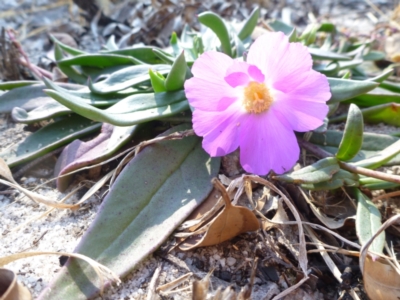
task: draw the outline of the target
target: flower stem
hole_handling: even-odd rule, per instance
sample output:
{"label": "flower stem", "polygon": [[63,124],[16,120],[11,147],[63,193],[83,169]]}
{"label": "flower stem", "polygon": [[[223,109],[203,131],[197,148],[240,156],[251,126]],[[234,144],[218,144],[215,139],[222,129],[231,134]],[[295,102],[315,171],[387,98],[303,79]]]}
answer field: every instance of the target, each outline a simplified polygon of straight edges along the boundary
{"label": "flower stem", "polygon": [[[389,174],[382,172],[361,167],[356,166],[350,163],[339,161],[338,162],[341,168],[350,172],[362,175],[379,179],[395,183],[400,184],[400,176],[396,175]],[[300,146],[311,153],[320,158],[332,157],[333,155],[330,153],[309,142],[299,138],[298,141]]]}

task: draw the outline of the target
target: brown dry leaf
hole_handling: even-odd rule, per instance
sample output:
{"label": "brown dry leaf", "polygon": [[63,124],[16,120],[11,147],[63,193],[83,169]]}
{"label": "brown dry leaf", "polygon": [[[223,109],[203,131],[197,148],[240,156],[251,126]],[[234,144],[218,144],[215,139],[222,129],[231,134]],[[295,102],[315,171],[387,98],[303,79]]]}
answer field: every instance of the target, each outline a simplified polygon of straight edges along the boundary
{"label": "brown dry leaf", "polygon": [[258,230],[260,226],[259,222],[253,212],[246,208],[232,205],[227,192],[221,183],[214,177],[213,182],[214,186],[222,192],[222,197],[225,203],[225,207],[211,222],[211,224],[205,234],[201,237],[191,237],[178,247],[182,250],[189,250],[197,247],[201,247],[219,244],[245,232]]}
{"label": "brown dry leaf", "polygon": [[32,298],[31,294],[27,288],[21,284],[17,282],[17,277],[13,271],[4,268],[0,268],[0,300],[31,300]]}
{"label": "brown dry leaf", "polygon": [[375,261],[368,257],[367,258],[364,265],[364,272],[363,276],[364,286],[367,293],[370,299],[379,300],[396,300],[400,299],[400,276],[390,264],[386,263],[383,259],[379,259]]}

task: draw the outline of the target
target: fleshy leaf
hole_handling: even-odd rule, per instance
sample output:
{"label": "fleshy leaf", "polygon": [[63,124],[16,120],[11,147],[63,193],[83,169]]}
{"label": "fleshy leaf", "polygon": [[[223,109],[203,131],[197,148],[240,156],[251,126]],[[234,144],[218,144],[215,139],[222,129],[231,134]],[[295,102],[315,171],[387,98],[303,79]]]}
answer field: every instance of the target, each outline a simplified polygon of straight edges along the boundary
{"label": "fleshy leaf", "polygon": [[20,81],[12,81],[0,82],[0,90],[6,91],[21,87],[33,85],[37,84],[41,84],[41,81],[29,80],[22,80]]}
{"label": "fleshy leaf", "polygon": [[317,183],[313,184],[314,183],[308,184],[301,184],[301,187],[305,189],[314,190],[331,190],[339,188],[343,186],[348,186],[350,187],[359,186],[359,176],[342,169],[335,173],[330,180]]}
{"label": "fleshy leaf", "polygon": [[[55,103],[55,100],[45,94],[43,91],[46,87],[43,83],[38,84],[30,85],[15,88],[6,92],[0,96],[0,113],[7,113],[11,112],[14,107],[18,107],[22,108],[26,110],[32,110],[38,107],[48,103]],[[54,85],[63,87],[69,90],[76,90],[81,88],[84,86],[73,84],[65,84],[59,83]]]}
{"label": "fleshy leaf", "polygon": [[145,63],[152,64],[161,64],[162,62],[158,56],[153,52],[154,46],[133,46],[131,47],[117,50],[107,51],[103,51],[100,53],[109,54],[114,54],[126,56],[130,56]]}
{"label": "fleshy leaf", "polygon": [[155,94],[151,93],[131,95],[108,108],[104,110],[94,107],[81,99],[70,94],[51,90],[44,90],[47,94],[75,112],[89,119],[96,121],[109,123],[118,126],[130,126],[152,120],[159,119],[173,115],[188,109],[189,107],[184,91],[160,93]]}
{"label": "fleshy leaf", "polygon": [[26,123],[28,124],[64,115],[71,113],[70,109],[61,104],[55,101],[43,105],[28,112],[22,108],[16,107],[12,110],[11,115],[15,122]]}
{"label": "fleshy leaf", "polygon": [[375,124],[378,123],[384,123],[395,126],[400,127],[400,104],[394,103],[384,104],[375,106],[361,110],[362,113],[366,122]]}
{"label": "fleshy leaf", "polygon": [[340,168],[337,159],[333,157],[322,159],[315,163],[311,165],[305,167],[301,169],[288,174],[280,175],[276,175],[272,178],[279,180],[297,184],[308,183],[317,183],[326,181],[330,180],[335,173],[339,172]]}
{"label": "fleshy leaf", "polygon": [[336,154],[336,156],[339,160],[346,161],[350,160],[355,157],[360,150],[362,145],[363,139],[363,134],[364,128],[363,117],[361,112],[359,108],[355,105],[351,104],[349,109],[346,123],[344,131],[343,138],[339,145],[338,151]]}
{"label": "fleshy leaf", "polygon": [[[103,201],[94,221],[82,239],[75,251],[90,257],[109,268],[118,275],[123,277],[136,268],[141,261],[157,249],[168,237],[208,195],[212,188],[211,180],[219,171],[219,158],[210,158],[201,146],[201,139],[195,136],[191,136],[181,140],[171,141],[163,141],[147,147],[128,163],[118,177]],[[88,265],[71,258],[67,263],[67,267],[63,267],[56,279],[38,298],[42,300],[49,299],[77,300],[91,298],[99,292],[95,275]],[[166,135],[176,131],[188,129],[187,125],[181,125],[166,132]]]}
{"label": "fleshy leaf", "polygon": [[[81,84],[85,84],[87,80],[87,77],[77,68],[73,66],[68,66],[63,65],[59,66],[59,68],[64,74],[68,76],[68,78],[76,82]],[[54,51],[54,55],[56,60],[58,61],[64,59],[64,55],[62,50],[59,44],[55,44]]]}
{"label": "fleshy leaf", "polygon": [[268,21],[268,25],[275,31],[280,31],[284,33],[286,35],[290,35],[293,31],[294,29],[295,28],[285,23],[278,20],[273,20],[269,22]]}
{"label": "fleshy leaf", "polygon": [[389,103],[400,103],[400,94],[397,92],[392,92],[385,89],[379,87],[367,93],[358,95],[356,98],[351,100],[351,102],[357,105],[366,107],[384,104]]}
{"label": "fleshy leaf", "polygon": [[92,92],[100,94],[106,94],[121,91],[128,88],[133,86],[144,82],[150,79],[148,74],[150,68],[155,71],[158,71],[160,74],[165,75],[171,70],[171,66],[167,65],[137,65],[128,67],[121,70],[113,73],[108,77],[104,80],[96,83],[89,82],[89,87]]}
{"label": "fleshy leaf", "polygon": [[[356,228],[356,232],[360,242],[362,246],[375,234],[382,224],[381,221],[381,214],[372,201],[357,188],[354,191],[357,201]],[[368,249],[377,253],[383,253],[383,249],[385,241],[385,234],[383,231],[373,242]]]}
{"label": "fleshy leaf", "polygon": [[[388,135],[371,133],[366,132],[363,137],[363,141],[361,149],[355,157],[351,161],[356,163],[354,165],[371,168],[375,168],[375,166],[400,164],[400,154],[397,154],[399,147],[397,141],[400,141],[397,137]],[[328,130],[326,133],[322,134],[315,133],[311,136],[310,141],[328,152],[333,154],[337,153],[339,145],[343,137],[343,132]]]}
{"label": "fleshy leaf", "polygon": [[132,64],[137,65],[143,63],[132,57],[114,54],[84,54],[76,56],[72,57],[64,58],[62,60],[58,60],[57,63],[59,67],[68,67],[76,65],[81,66],[87,66],[101,68],[112,67],[116,65],[128,65]]}
{"label": "fleshy leaf", "polygon": [[238,34],[239,39],[242,40],[243,40],[250,36],[254,30],[255,26],[256,27],[259,17],[260,11],[259,7],[255,7],[257,8],[254,8],[247,20],[245,22]]}
{"label": "fleshy leaf", "polygon": [[155,93],[164,92],[166,92],[165,83],[165,78],[161,74],[150,69],[149,72],[149,74],[151,82],[152,87]]}
{"label": "fleshy leaf", "polygon": [[[104,123],[100,134],[93,139],[85,142],[78,140],[74,141],[65,147],[58,159],[55,167],[54,174],[56,177],[76,170],[85,166],[96,164],[108,158],[120,148],[123,144],[127,142],[137,129],[137,126],[121,127],[115,127],[109,124]],[[57,187],[62,193],[67,187],[72,179],[73,175],[64,176],[57,179]]]}
{"label": "fleshy leaf", "polygon": [[50,34],[50,38],[54,43],[58,45],[60,49],[61,49],[67,53],[74,56],[79,55],[86,54],[87,52],[71,47],[61,42],[56,38],[54,36]]}
{"label": "fleshy leaf", "polygon": [[311,55],[314,60],[333,60],[337,61],[346,60],[351,60],[351,57],[333,52],[325,50],[318,48],[313,48],[309,47],[308,49]]}
{"label": "fleshy leaf", "polygon": [[353,98],[360,95],[364,94],[376,88],[379,84],[374,82],[364,81],[349,80],[345,79],[332,78],[328,78],[329,83],[332,95],[332,96],[328,103],[338,102]]}
{"label": "fleshy leaf", "polygon": [[75,139],[79,138],[94,132],[100,129],[101,125],[85,118],[75,115],[52,123],[51,123],[28,136],[24,141],[0,153],[0,157],[4,159],[10,167],[12,167],[41,156],[58,148],[63,145],[68,143]]}
{"label": "fleshy leaf", "polygon": [[220,41],[221,45],[222,51],[229,56],[232,57],[232,49],[231,47],[229,33],[227,28],[222,18],[218,15],[212,12],[204,12],[200,14],[199,13],[198,18],[199,22],[208,27],[215,33]]}
{"label": "fleshy leaf", "polygon": [[187,64],[186,64],[184,52],[182,51],[180,55],[176,58],[168,75],[165,80],[165,87],[166,91],[173,92],[171,91],[176,91],[183,88],[183,87],[185,80],[187,68]]}

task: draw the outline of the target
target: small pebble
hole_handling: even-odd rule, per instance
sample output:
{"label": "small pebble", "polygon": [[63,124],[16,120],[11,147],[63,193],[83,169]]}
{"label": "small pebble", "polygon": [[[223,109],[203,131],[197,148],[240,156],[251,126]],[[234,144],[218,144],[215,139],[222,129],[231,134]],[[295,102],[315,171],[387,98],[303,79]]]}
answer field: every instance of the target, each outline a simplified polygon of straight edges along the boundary
{"label": "small pebble", "polygon": [[232,257],[228,257],[227,260],[227,264],[228,266],[232,266],[236,263],[236,259]]}
{"label": "small pebble", "polygon": [[220,262],[221,267],[224,268],[226,263],[226,259],[225,258],[221,258],[223,259],[220,259],[219,264]]}

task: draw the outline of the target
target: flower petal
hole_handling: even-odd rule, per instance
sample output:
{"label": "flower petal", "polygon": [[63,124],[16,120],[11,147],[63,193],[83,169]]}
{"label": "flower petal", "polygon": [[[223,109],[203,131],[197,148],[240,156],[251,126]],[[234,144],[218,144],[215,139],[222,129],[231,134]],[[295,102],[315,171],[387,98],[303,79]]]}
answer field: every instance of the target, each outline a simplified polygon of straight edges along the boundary
{"label": "flower petal", "polygon": [[191,71],[194,77],[199,78],[210,81],[221,81],[227,75],[226,72],[228,69],[235,62],[232,58],[227,55],[220,52],[212,51],[207,51],[200,56],[194,63],[192,67]]}
{"label": "flower petal", "polygon": [[260,69],[253,65],[249,65],[248,72],[252,79],[258,82],[259,83],[263,83],[265,81],[265,77],[263,73],[262,73]]}
{"label": "flower petal", "polygon": [[[285,93],[275,89],[274,94],[275,101],[270,109],[272,113],[279,112],[287,121],[293,130],[301,132],[312,130],[322,125],[323,121],[327,114],[329,109],[326,103],[330,98],[331,96],[329,84],[325,76],[315,71],[312,70],[298,76],[303,80],[297,87]],[[289,86],[293,84],[289,79],[285,84]]]}
{"label": "flower petal", "polygon": [[[293,81],[302,73],[309,71],[312,67],[312,60],[308,50],[305,46],[299,43],[289,43],[288,37],[281,32],[271,32],[260,36],[251,46],[247,58],[247,62],[250,64],[257,65],[262,72],[262,73],[267,75],[266,82],[273,85],[276,82],[284,82],[285,78],[289,78]],[[289,89],[293,87],[292,85],[286,87]],[[301,81],[299,79],[297,83],[298,85]]]}
{"label": "flower petal", "polygon": [[237,96],[237,92],[227,83],[225,81],[223,77],[216,81],[205,80],[200,78],[192,77],[186,81],[184,86],[185,90],[185,93],[190,105],[198,109],[206,111],[212,111],[223,110],[236,100]]}
{"label": "flower petal", "polygon": [[240,136],[240,158],[241,164],[246,171],[260,175],[265,175],[272,170],[278,174],[281,174],[290,170],[298,160],[300,151],[294,132],[290,128],[285,119],[273,113],[268,112],[263,114],[256,114],[249,115],[242,127],[242,132]]}
{"label": "flower petal", "polygon": [[203,148],[212,156],[222,156],[231,153],[239,147],[239,143],[240,125],[242,121],[246,116],[237,104],[233,104],[224,111],[215,112],[195,110],[193,114],[193,128],[196,134],[203,137]]}
{"label": "flower petal", "polygon": [[249,76],[247,73],[239,72],[234,72],[232,73],[231,73],[224,78],[227,83],[232,87],[235,88],[238,86],[242,86],[246,85],[249,81]]}
{"label": "flower petal", "polygon": [[286,95],[287,99],[281,99],[275,102],[270,109],[270,112],[274,114],[278,114],[286,119],[287,123],[289,123],[291,128],[295,131],[302,132],[313,130],[317,128],[323,124],[323,121],[326,116],[328,112],[329,108],[324,102],[319,102],[307,101],[296,99]]}

